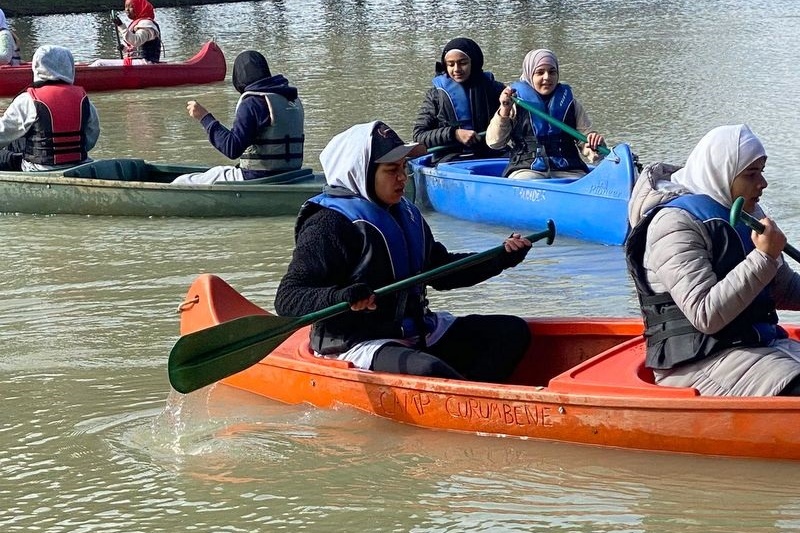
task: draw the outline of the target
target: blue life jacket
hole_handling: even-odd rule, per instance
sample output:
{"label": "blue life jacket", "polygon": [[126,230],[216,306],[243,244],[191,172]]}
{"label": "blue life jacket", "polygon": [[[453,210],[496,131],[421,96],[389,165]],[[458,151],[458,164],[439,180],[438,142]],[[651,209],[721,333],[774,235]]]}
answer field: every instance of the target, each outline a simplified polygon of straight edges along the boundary
{"label": "blue life jacket", "polygon": [[[462,84],[458,83],[445,74],[439,74],[433,78],[432,82],[433,86],[439,88],[448,96],[455,113],[457,124],[451,124],[451,126],[474,131],[474,126],[469,97]],[[482,74],[490,84],[494,82],[494,77],[492,73],[484,71]]]}
{"label": "blue life jacket", "polygon": [[[369,226],[377,229],[382,237],[382,242],[369,242],[369,246],[383,246],[388,251],[393,281],[403,279],[421,272],[424,264],[424,229],[422,223],[422,215],[414,204],[403,198],[399,204],[391,207],[395,213],[395,217],[386,209],[358,195],[346,196],[333,196],[323,193],[308,200],[343,214],[359,227]],[[357,270],[367,267],[366,263],[370,261],[370,254],[365,254],[362,263]]]}
{"label": "blue life jacket", "polygon": [[[524,149],[532,159],[528,168],[540,172],[574,170],[589,171],[581,158],[575,141],[569,134],[535,114],[518,108],[520,122],[531,126],[522,137],[530,137],[523,143]],[[541,111],[574,128],[576,124],[574,105],[574,98],[570,85],[559,83],[546,104],[542,97],[526,82],[519,80],[511,84],[516,91],[518,97]],[[533,147],[541,148],[532,154]]]}
{"label": "blue life jacket", "polygon": [[[427,241],[424,220],[417,207],[406,199],[388,208],[384,208],[341,188],[326,188],[326,192],[309,199],[301,209],[296,228],[296,232],[308,217],[323,207],[337,212],[353,222],[363,238],[361,260],[349,275],[350,283],[364,283],[374,289],[419,273],[424,269],[431,244]],[[369,314],[368,318],[357,323],[340,321],[336,317],[313,324],[311,335],[311,346],[320,354],[341,353],[361,341],[378,338],[408,338],[419,336],[419,342],[424,342],[424,333],[432,329],[434,317],[427,308],[425,283],[381,297],[377,309]]]}

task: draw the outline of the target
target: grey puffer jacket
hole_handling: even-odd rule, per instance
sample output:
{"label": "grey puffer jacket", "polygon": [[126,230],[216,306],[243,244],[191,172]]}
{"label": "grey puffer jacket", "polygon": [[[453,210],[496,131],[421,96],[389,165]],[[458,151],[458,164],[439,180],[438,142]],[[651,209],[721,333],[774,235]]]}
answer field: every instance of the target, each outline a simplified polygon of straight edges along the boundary
{"label": "grey puffer jacket", "polygon": [[[718,280],[712,269],[712,245],[710,236],[703,223],[681,209],[664,209],[655,215],[647,231],[647,243],[643,261],[648,281],[655,292],[669,292],[679,308],[699,331],[709,334],[716,333],[735,318],[765,287],[771,284],[771,294],[778,308],[800,310],[800,277],[782,260],[776,260],[755,249],[722,280]],[[680,167],[657,164],[645,168],[635,186],[629,206],[629,221],[634,227],[647,211],[678,196],[690,193],[669,181],[669,176]],[[764,213],[756,213],[759,219]]]}
{"label": "grey puffer jacket", "polygon": [[[778,309],[800,310],[800,277],[782,259],[776,260],[756,249],[752,251],[722,279],[718,279],[712,267],[713,247],[707,226],[682,209],[663,209],[654,215],[647,231],[643,263],[648,283],[655,293],[668,292],[680,310],[697,330],[711,336],[729,324],[767,287]],[[656,379],[667,376],[666,384],[696,387],[703,394],[741,394],[764,395],[778,394],[790,379],[800,373],[800,366],[787,362],[772,366],[773,370],[764,369],[768,365],[759,365],[757,378],[747,374],[751,369],[737,369],[734,373],[741,377],[723,385],[732,368],[748,361],[754,366],[764,356],[784,357],[764,346],[756,358],[752,348],[735,348],[724,350],[711,359],[692,363],[690,371],[678,377],[674,371],[656,371]],[[680,167],[659,163],[644,168],[634,188],[629,206],[629,221],[632,227],[638,224],[648,211],[681,195],[692,193],[670,181],[670,176]],[[753,380],[743,387],[742,380]],[[757,218],[764,216],[758,209]]]}

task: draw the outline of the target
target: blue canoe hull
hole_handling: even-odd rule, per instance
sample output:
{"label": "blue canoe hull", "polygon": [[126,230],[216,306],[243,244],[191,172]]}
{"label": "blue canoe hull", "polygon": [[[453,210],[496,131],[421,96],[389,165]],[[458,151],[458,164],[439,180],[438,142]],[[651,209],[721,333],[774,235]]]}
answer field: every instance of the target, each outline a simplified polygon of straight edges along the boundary
{"label": "blue canoe hull", "polygon": [[443,163],[434,167],[430,166],[430,156],[424,156],[409,162],[415,186],[415,200],[424,206],[456,218],[482,223],[499,224],[524,233],[544,228],[548,219],[555,221],[558,236],[611,245],[622,245],[628,232],[627,206],[637,173],[629,146],[621,143],[587,175],[579,179],[510,180],[499,176],[507,163],[507,159],[489,159]]}

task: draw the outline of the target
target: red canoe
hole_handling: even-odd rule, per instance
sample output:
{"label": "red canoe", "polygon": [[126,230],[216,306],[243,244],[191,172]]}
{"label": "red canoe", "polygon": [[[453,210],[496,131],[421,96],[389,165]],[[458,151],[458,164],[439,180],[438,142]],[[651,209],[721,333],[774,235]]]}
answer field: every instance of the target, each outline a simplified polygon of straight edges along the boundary
{"label": "red canoe", "polygon": [[[361,371],[342,361],[317,358],[308,349],[308,328],[301,328],[259,363],[224,380],[224,384],[289,404],[307,403],[324,408],[348,406],[382,417],[422,427],[491,435],[559,441],[631,449],[727,456],[800,460],[800,398],[742,398],[700,397],[694,389],[654,386],[651,373],[644,367],[644,346],[641,335],[642,325],[638,319],[572,318],[528,319],[534,342],[508,384],[483,383]],[[206,274],[195,280],[181,308],[181,334],[186,334],[243,316],[266,313],[218,277]],[[800,336],[800,327],[788,327],[793,338]]]}
{"label": "red canoe", "polygon": [[[134,89],[150,87],[164,87],[189,84],[203,84],[224,80],[226,72],[226,64],[223,52],[215,42],[209,40],[195,56],[184,62],[167,62],[147,65],[125,66],[90,67],[86,64],[77,64],[75,84],[81,86],[88,92]],[[29,62],[20,66],[0,66],[0,96],[15,96],[32,82],[32,70]]]}

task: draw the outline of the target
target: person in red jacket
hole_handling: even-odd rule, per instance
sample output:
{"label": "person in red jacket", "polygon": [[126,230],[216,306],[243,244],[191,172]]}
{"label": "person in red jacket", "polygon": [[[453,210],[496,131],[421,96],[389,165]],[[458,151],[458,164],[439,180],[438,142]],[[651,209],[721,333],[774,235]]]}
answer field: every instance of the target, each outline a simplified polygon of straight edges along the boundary
{"label": "person in red jacket", "polygon": [[[33,83],[23,92],[16,96],[0,119],[0,147],[22,142],[20,168],[5,168],[10,170],[36,171],[66,168],[90,161],[88,153],[96,144],[100,131],[98,114],[83,88],[73,84],[75,72],[74,59],[70,49],[58,46],[47,45],[37,48],[32,60]],[[5,158],[0,153],[0,161],[12,166],[16,166],[14,158]]]}

